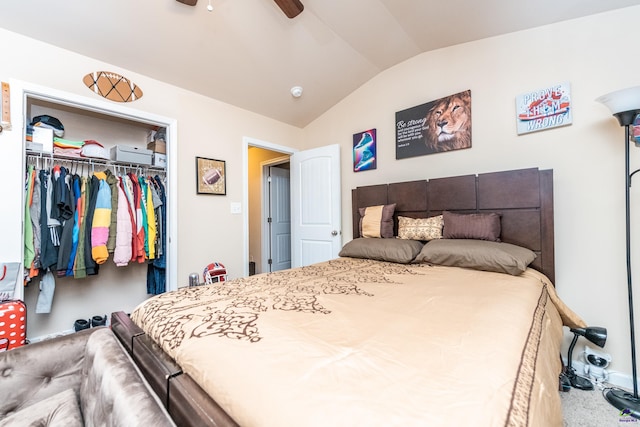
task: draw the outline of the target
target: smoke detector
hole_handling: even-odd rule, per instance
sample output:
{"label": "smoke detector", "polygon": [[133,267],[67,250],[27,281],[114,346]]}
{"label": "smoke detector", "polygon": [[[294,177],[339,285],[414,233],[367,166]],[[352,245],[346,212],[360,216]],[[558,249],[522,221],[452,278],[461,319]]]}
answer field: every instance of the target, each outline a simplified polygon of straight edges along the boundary
{"label": "smoke detector", "polygon": [[293,86],[290,91],[293,97],[296,98],[300,98],[302,94],[303,90],[304,89],[300,86]]}

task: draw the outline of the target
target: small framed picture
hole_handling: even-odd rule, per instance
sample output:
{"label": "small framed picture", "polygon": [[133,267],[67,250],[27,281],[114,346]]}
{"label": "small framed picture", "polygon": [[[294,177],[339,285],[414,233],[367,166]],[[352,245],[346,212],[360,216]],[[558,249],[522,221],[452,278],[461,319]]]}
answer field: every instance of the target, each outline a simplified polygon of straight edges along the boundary
{"label": "small framed picture", "polygon": [[226,195],[226,168],[225,161],[200,157],[196,157],[196,182],[197,194]]}
{"label": "small framed picture", "polygon": [[374,128],[353,135],[353,168],[354,172],[358,172],[368,170],[375,170],[377,165],[376,150],[376,129]]}
{"label": "small framed picture", "polygon": [[528,92],[517,96],[516,99],[517,121],[517,133],[520,135],[532,132],[555,128],[572,124],[572,112],[570,82],[564,82]]}

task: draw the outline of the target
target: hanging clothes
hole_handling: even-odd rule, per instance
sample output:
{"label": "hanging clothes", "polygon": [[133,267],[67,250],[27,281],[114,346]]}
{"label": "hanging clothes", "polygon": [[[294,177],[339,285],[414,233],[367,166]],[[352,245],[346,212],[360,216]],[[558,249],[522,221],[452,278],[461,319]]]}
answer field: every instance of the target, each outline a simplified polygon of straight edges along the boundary
{"label": "hanging clothes", "polygon": [[24,258],[23,260],[25,269],[30,269],[34,261],[36,252],[35,251],[33,233],[33,226],[31,216],[31,202],[33,197],[34,175],[35,171],[33,166],[29,166],[27,170],[25,187],[25,209],[24,213],[25,215],[23,223],[24,243]]}
{"label": "hanging clothes", "polygon": [[111,221],[111,214],[112,210],[111,201],[111,191],[104,172],[97,172],[93,175],[99,179],[98,189],[91,228],[92,248],[92,257],[96,264],[103,264],[108,258],[107,242],[109,238],[109,229]]}
{"label": "hanging clothes", "polygon": [[118,189],[119,185],[118,177],[115,176],[111,171],[107,169],[104,172],[106,176],[106,180],[109,186],[111,194],[111,204],[112,208],[111,213],[109,229],[109,236],[107,242],[107,249],[109,253],[114,253],[116,245],[117,219],[117,213],[119,193]]}
{"label": "hanging clothes", "polygon": [[86,229],[85,225],[86,221],[87,204],[89,199],[90,183],[87,177],[81,177],[81,195],[79,204],[82,208],[78,208],[78,243],[74,265],[74,278],[79,279],[87,277],[85,261]]}
{"label": "hanging clothes", "polygon": [[160,223],[158,227],[162,236],[158,243],[160,255],[155,258],[152,262],[148,264],[147,277],[147,293],[154,295],[164,293],[166,290],[166,206],[166,197],[165,188],[160,177],[156,175],[154,181],[157,188],[160,201],[159,207],[160,209],[158,217]]}
{"label": "hanging clothes", "polygon": [[151,191],[151,197],[153,202],[154,210],[155,228],[155,232],[154,245],[155,255],[154,259],[160,256],[162,253],[161,247],[159,243],[162,237],[161,224],[162,221],[160,216],[162,211],[162,202],[158,193],[157,185],[154,178],[150,177],[149,180],[150,184],[149,187]]}
{"label": "hanging clothes", "polygon": [[133,236],[132,215],[131,209],[125,193],[122,181],[123,177],[118,177],[118,184],[117,215],[116,244],[113,257],[114,263],[118,266],[126,266],[131,261],[132,255],[132,240]]}
{"label": "hanging clothes", "polygon": [[144,176],[141,181],[145,183],[141,190],[145,193],[144,202],[144,215],[146,219],[145,226],[145,248],[146,258],[153,260],[155,257],[156,233],[156,221],[151,187],[154,185]]}
{"label": "hanging clothes", "polygon": [[55,167],[54,178],[53,194],[52,217],[57,219],[61,224],[65,221],[73,217],[73,211],[72,200],[69,185],[69,180],[68,169],[65,167]]}
{"label": "hanging clothes", "polygon": [[98,274],[99,266],[95,261],[92,254],[93,246],[93,237],[91,231],[93,224],[93,217],[95,213],[96,205],[98,198],[98,190],[100,190],[100,180],[97,176],[93,175],[90,182],[89,189],[90,196],[89,197],[89,202],[87,205],[87,212],[85,216],[85,224],[84,222],[85,229],[84,258],[84,262],[87,272],[87,276],[92,276]]}
{"label": "hanging clothes", "polygon": [[130,216],[131,230],[131,239],[130,243],[131,247],[131,256],[130,261],[137,261],[137,236],[136,213],[135,203],[134,196],[133,185],[129,176],[125,174],[121,178],[120,184],[127,201],[128,208],[128,212]]}
{"label": "hanging clothes", "polygon": [[33,188],[31,204],[29,207],[33,231],[33,241],[35,256],[29,272],[29,277],[32,278],[37,276],[41,267],[40,257],[41,251],[41,221],[40,217],[41,215],[41,188],[40,184],[39,173],[34,169],[32,174],[33,176]]}
{"label": "hanging clothes", "polygon": [[148,242],[149,232],[148,227],[147,204],[148,206],[147,197],[147,184],[144,176],[138,176],[138,183],[140,187],[140,204],[142,216],[142,226],[144,231],[143,236],[144,237],[143,242],[144,259],[149,259],[149,251]]}
{"label": "hanging clothes", "polygon": [[75,210],[73,218],[72,237],[72,243],[70,256],[66,268],[66,276],[74,276],[74,266],[77,253],[79,239],[80,213],[83,207],[81,203],[81,180],[80,175],[74,174],[72,180],[72,195],[75,206]]}
{"label": "hanging clothes", "polygon": [[73,234],[75,210],[76,209],[75,202],[70,189],[72,176],[69,175],[66,168],[61,168],[61,173],[56,182],[56,196],[59,213],[59,221],[62,222],[62,232],[60,238],[60,245],[58,253],[57,272],[57,277],[63,277],[67,275],[67,268],[70,261],[71,253],[73,245]]}
{"label": "hanging clothes", "polygon": [[40,291],[37,299],[35,312],[38,314],[46,314],[51,312],[51,308],[54,294],[55,290],[55,279],[53,273],[49,270],[43,277],[40,281]]}
{"label": "hanging clothes", "polygon": [[100,181],[94,174],[90,179],[88,190],[89,201],[86,207],[85,220],[85,265],[86,275],[90,276],[98,274],[99,270],[99,266],[92,257],[92,228],[94,213],[98,196]]}
{"label": "hanging clothes", "polygon": [[100,265],[112,254],[117,267],[147,261],[147,293],[157,294],[166,292],[166,194],[163,179],[158,176],[139,176],[131,172],[117,176],[110,171],[96,172],[88,176],[81,176],[60,165],[54,165],[49,169],[38,169],[29,163],[25,177],[25,214],[24,218],[25,280],[40,275],[40,291],[37,303],[37,313],[46,313],[50,312],[55,286],[55,277],[72,277],[79,279],[98,274]]}
{"label": "hanging clothes", "polygon": [[39,173],[40,177],[41,191],[40,190],[41,200],[41,255],[40,260],[42,269],[45,270],[54,266],[57,264],[57,248],[54,244],[52,238],[52,231],[49,226],[50,219],[49,221],[51,186],[50,172],[46,170],[41,170]]}
{"label": "hanging clothes", "polygon": [[135,213],[136,222],[135,220],[136,229],[134,235],[134,240],[135,242],[133,250],[132,260],[141,263],[145,261],[145,253],[144,244],[145,236],[143,222],[143,217],[141,205],[141,195],[140,186],[137,178],[134,174],[130,173],[128,175],[131,181],[133,197],[135,205]]}

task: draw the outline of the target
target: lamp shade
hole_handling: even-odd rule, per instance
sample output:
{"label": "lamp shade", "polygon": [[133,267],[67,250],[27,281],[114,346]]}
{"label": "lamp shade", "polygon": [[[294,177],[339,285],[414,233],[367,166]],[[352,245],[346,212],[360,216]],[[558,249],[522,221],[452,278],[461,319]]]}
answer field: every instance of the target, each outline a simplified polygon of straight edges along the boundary
{"label": "lamp shade", "polygon": [[630,125],[633,121],[640,111],[640,86],[637,86],[615,91],[596,98],[596,101],[601,103],[608,107],[612,114],[617,117],[622,126]]}
{"label": "lamp shade", "polygon": [[619,90],[601,96],[596,99],[596,101],[601,103],[608,107],[612,114],[635,110],[640,110],[640,86],[633,87]]}
{"label": "lamp shade", "polygon": [[595,344],[600,347],[604,347],[607,337],[607,332],[606,328],[600,327],[587,327],[585,328],[570,328],[571,332],[577,335],[583,336],[591,342]]}

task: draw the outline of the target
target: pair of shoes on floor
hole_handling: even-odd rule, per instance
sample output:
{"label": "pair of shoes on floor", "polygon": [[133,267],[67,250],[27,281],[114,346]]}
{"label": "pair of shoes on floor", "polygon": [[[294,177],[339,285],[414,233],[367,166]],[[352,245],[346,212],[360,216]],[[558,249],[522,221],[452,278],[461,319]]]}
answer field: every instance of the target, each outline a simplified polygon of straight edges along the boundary
{"label": "pair of shoes on floor", "polygon": [[87,329],[91,327],[103,326],[106,325],[107,317],[106,315],[102,316],[93,316],[90,320],[83,319],[79,319],[74,322],[74,330],[77,332],[81,330]]}

